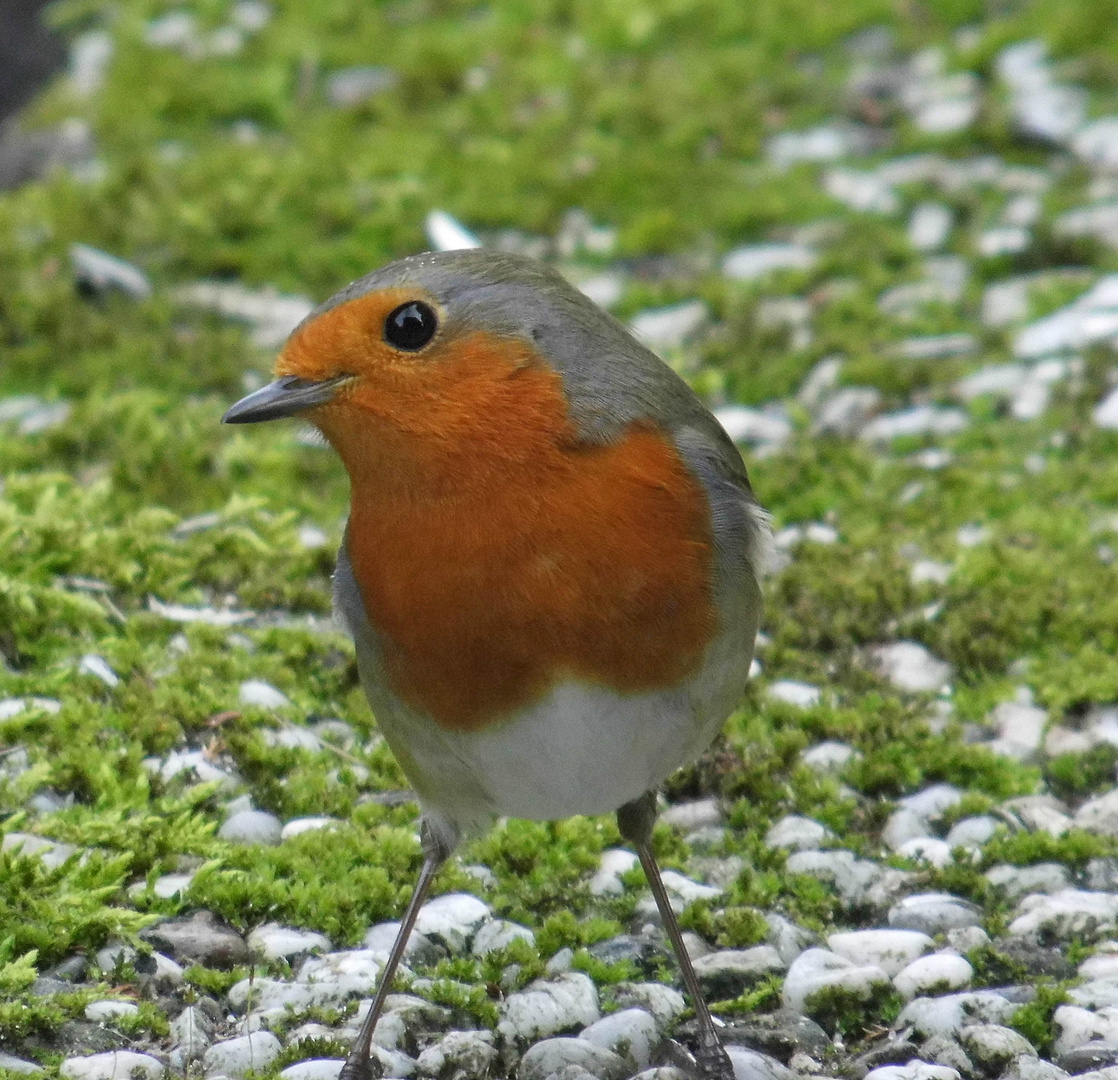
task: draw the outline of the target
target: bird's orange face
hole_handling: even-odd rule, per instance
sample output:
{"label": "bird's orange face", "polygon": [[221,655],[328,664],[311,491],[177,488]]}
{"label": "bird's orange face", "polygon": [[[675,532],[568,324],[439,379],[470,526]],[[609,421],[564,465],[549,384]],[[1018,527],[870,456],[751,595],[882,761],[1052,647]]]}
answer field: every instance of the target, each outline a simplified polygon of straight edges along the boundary
{"label": "bird's orange face", "polygon": [[339,453],[352,475],[390,465],[395,476],[413,485],[437,463],[453,467],[457,452],[500,459],[532,453],[536,442],[568,424],[559,377],[529,344],[466,325],[445,326],[439,301],[415,287],[395,287],[369,293],[341,303],[301,327],[286,344],[275,365],[276,376],[333,388],[325,400],[304,410]]}

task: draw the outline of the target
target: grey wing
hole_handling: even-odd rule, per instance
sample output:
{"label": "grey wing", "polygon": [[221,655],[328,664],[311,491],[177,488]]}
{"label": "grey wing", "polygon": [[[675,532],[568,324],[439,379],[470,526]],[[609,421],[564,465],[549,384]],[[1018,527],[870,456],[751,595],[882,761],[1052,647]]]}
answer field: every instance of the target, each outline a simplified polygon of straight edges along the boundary
{"label": "grey wing", "polygon": [[772,543],[769,516],[756,500],[739,453],[713,416],[705,412],[694,422],[674,429],[673,436],[683,460],[703,482],[709,496],[720,597],[740,596],[750,607],[759,603],[759,579],[766,570]]}

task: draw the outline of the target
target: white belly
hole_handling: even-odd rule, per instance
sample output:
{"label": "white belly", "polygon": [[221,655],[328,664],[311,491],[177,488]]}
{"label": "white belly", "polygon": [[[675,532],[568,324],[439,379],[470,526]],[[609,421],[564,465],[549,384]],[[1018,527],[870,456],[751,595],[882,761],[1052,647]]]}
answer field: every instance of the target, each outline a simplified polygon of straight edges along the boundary
{"label": "white belly", "polygon": [[694,760],[708,746],[743,693],[748,673],[756,624],[752,618],[726,630],[709,648],[702,668],[691,680],[672,690],[628,694],[572,681],[559,682],[536,703],[476,733],[448,730],[407,707],[388,687],[375,637],[359,603],[346,560],[339,559],[336,602],[354,637],[361,680],[380,727],[401,766],[418,793],[431,823],[452,846],[460,834],[485,828],[496,815],[545,820],[610,812],[659,785],[672,771]]}
{"label": "white belly", "polygon": [[724,716],[704,718],[694,716],[687,692],[622,696],[601,688],[563,683],[525,712],[476,733],[443,730],[427,718],[410,713],[383,701],[376,710],[379,726],[427,806],[451,818],[462,830],[480,827],[497,814],[541,820],[607,813],[656,786],[671,772],[700,753],[721,726]]}

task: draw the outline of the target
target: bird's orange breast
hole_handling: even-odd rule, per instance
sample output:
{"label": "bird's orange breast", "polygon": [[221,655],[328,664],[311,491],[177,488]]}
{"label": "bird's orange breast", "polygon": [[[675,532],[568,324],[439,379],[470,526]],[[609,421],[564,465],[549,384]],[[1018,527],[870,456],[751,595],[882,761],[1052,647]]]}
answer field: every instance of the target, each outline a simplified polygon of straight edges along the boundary
{"label": "bird's orange breast", "polygon": [[629,694],[672,687],[696,672],[718,625],[713,596],[713,548],[707,496],[668,437],[651,425],[635,425],[613,443],[598,446],[579,439],[568,413],[560,377],[530,348],[478,333],[420,370],[423,393],[389,379],[357,400],[322,409],[321,426],[346,461],[353,484],[347,548],[368,616],[382,642],[385,669],[395,694],[448,729],[478,730],[536,701],[560,678],[571,677]]}

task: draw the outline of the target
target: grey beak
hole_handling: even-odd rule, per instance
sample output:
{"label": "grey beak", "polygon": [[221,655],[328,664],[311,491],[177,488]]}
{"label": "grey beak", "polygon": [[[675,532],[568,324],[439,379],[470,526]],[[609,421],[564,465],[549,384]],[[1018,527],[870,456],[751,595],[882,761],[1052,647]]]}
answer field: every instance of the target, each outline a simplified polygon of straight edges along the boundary
{"label": "grey beak", "polygon": [[340,385],[350,379],[350,375],[341,375],[320,381],[305,380],[295,376],[282,377],[243,398],[228,409],[221,422],[233,424],[253,423],[293,416],[309,408],[324,404],[332,399]]}

